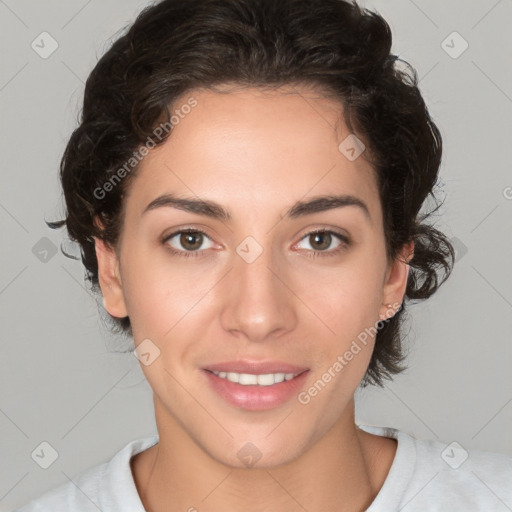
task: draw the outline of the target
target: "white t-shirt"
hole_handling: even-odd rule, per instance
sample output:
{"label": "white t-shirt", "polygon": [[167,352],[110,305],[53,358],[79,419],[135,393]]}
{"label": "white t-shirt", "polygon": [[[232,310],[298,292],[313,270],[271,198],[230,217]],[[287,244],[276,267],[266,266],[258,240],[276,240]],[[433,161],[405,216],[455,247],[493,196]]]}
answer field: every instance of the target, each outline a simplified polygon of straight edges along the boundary
{"label": "white t-shirt", "polygon": [[[384,484],[367,512],[427,512],[431,511],[446,512],[470,512],[475,511],[510,512],[512,508],[512,456],[477,450],[465,451],[460,445],[453,443],[447,445],[435,440],[419,440],[396,428],[358,425],[364,430],[373,434],[396,439],[398,443],[396,454]],[[119,512],[145,512],[134,482],[130,466],[130,457],[158,443],[158,435],[131,441],[109,461],[86,471],[73,480],[51,490],[14,512]]]}

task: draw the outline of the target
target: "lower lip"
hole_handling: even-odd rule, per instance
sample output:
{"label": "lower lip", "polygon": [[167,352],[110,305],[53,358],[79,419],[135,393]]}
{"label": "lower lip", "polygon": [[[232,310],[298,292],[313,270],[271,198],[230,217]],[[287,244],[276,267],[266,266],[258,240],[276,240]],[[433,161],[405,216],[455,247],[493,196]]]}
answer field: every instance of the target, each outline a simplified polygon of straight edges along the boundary
{"label": "lower lip", "polygon": [[305,380],[309,370],[307,370],[290,380],[268,386],[248,385],[243,385],[221,378],[209,371],[203,370],[210,384],[215,391],[230,404],[236,407],[254,411],[259,410],[268,410],[280,406],[298,393]]}

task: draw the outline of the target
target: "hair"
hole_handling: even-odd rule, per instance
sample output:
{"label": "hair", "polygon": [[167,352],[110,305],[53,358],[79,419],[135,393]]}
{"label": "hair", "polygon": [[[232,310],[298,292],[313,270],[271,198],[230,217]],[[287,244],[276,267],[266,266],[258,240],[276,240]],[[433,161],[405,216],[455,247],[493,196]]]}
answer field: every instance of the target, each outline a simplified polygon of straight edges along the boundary
{"label": "hair", "polygon": [[[352,0],[323,0],[313,4],[308,0],[164,0],[146,7],[100,59],[87,79],[79,124],[70,137],[60,163],[60,178],[65,198],[66,212],[64,220],[47,223],[52,228],[66,226],[70,239],[78,243],[86,275],[96,293],[99,289],[94,236],[115,248],[122,228],[125,194],[138,169],[136,164],[130,172],[119,172],[150,139],[156,144],[164,143],[171,131],[154,141],[155,129],[169,123],[172,117],[171,106],[188,92],[230,83],[242,87],[275,88],[283,86],[309,85],[340,101],[347,126],[365,145],[376,174],[382,208],[388,261],[396,260],[403,245],[411,241],[415,243],[403,304],[393,317],[379,323],[373,354],[361,385],[374,384],[383,387],[383,380],[405,370],[400,328],[406,308],[404,299],[415,300],[429,298],[449,276],[455,261],[455,250],[444,234],[424,221],[436,210],[420,215],[422,205],[437,183],[442,151],[442,139],[419,91],[417,73],[409,64],[391,53],[392,36],[389,25],[379,14],[360,7]],[[129,317],[111,318],[113,329],[132,335]],[[94,222],[96,217],[101,220],[102,226]]]}

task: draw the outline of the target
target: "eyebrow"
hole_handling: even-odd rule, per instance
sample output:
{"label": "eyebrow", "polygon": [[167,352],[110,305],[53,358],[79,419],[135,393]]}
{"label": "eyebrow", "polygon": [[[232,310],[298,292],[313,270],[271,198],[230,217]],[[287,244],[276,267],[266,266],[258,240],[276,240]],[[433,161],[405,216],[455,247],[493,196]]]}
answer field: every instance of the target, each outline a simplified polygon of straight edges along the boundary
{"label": "eyebrow", "polygon": [[[326,211],[337,208],[352,206],[356,207],[362,211],[367,219],[371,221],[371,216],[368,207],[364,201],[353,195],[344,194],[342,195],[326,195],[316,196],[307,200],[297,202],[288,209],[284,216],[293,219],[297,219],[315,213]],[[170,207],[224,221],[228,221],[232,218],[230,212],[219,204],[211,200],[179,197],[173,194],[164,194],[151,201],[143,210],[142,215],[149,211],[164,207]]]}

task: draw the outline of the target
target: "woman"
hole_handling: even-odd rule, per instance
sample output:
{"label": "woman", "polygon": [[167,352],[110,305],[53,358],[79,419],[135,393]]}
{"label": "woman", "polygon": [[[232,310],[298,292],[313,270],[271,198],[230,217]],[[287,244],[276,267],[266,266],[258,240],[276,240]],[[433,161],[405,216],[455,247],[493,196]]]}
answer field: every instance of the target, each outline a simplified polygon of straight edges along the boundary
{"label": "woman", "polygon": [[396,429],[355,425],[354,394],[359,385],[380,384],[404,369],[400,325],[406,299],[428,299],[451,274],[455,251],[444,234],[425,223],[419,211],[436,183],[441,157],[441,138],[419,92],[414,70],[400,71],[391,49],[390,28],[381,17],[344,0],[323,0],[314,4],[302,0],[165,0],[146,9],[98,63],[87,81],[81,123],[70,139],[62,160],[61,176],[67,209],[66,219],[51,226],[66,226],[71,238],[81,245],[83,263],[116,326],[133,336],[136,355],[153,392],[158,436],[132,441],[109,462],[48,493],[20,510],[184,511],[295,511],[490,510],[512,502],[512,458],[476,450],[467,455],[436,441],[420,441]]}

